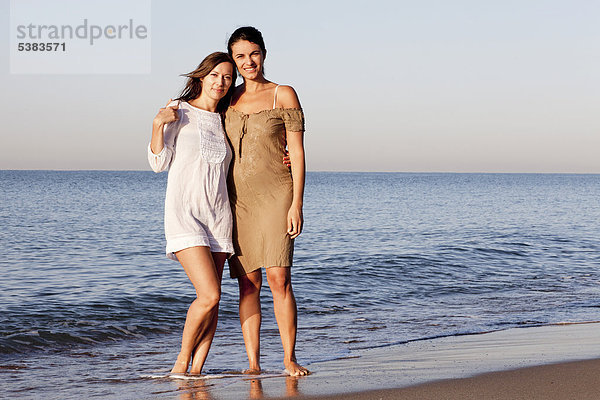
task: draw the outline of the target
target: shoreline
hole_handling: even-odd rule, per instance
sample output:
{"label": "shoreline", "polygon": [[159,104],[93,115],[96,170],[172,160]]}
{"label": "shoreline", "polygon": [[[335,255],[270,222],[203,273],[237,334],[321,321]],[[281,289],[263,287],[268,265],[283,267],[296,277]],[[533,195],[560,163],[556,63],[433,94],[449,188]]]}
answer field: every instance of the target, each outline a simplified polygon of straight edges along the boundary
{"label": "shoreline", "polygon": [[363,350],[353,357],[313,363],[308,366],[313,375],[299,378],[283,377],[251,377],[233,382],[220,390],[214,386],[210,391],[215,399],[261,398],[333,400],[426,399],[525,399],[600,398],[600,322],[585,322],[514,328],[486,333],[443,337]]}
{"label": "shoreline", "polygon": [[[116,375],[120,382],[119,386],[108,385],[104,378],[97,378],[98,374],[106,368],[106,364],[91,364],[83,375],[76,362],[74,371],[67,368],[73,360],[88,360],[87,354],[64,355],[54,362],[67,367],[65,373],[71,377],[57,394],[66,399],[78,398],[83,384],[90,393],[109,395],[116,399],[147,398],[175,399],[210,398],[217,400],[236,399],[305,399],[324,400],[447,399],[538,399],[542,400],[567,399],[600,399],[600,322],[587,323],[574,323],[514,328],[486,333],[446,336],[360,350],[344,358],[305,364],[314,373],[306,377],[292,378],[283,374],[282,369],[272,369],[261,375],[244,375],[238,370],[215,370],[200,378],[176,379],[167,377],[167,370],[151,371],[156,359],[125,375]],[[42,386],[22,388],[25,370],[2,371],[15,388],[7,393],[22,393],[25,389],[32,397]],[[121,354],[120,348],[131,343],[119,343],[111,350],[116,354]]]}
{"label": "shoreline", "polygon": [[575,361],[522,368],[514,370],[491,372],[465,378],[450,379],[432,382],[406,387],[339,394],[335,395],[309,396],[296,397],[297,399],[332,400],[393,400],[397,399],[412,400],[444,399],[449,400],[476,400],[483,399],[506,400],[518,399],[539,400],[560,400],[564,399],[591,400],[599,399],[600,393],[600,380],[597,375],[600,370],[600,358],[596,359]]}
{"label": "shoreline", "polygon": [[[516,328],[479,334],[444,337],[363,351],[360,358],[349,362],[335,361],[314,366],[340,371],[344,364],[357,363],[348,371],[351,384],[345,383],[345,387],[333,389],[339,394],[315,393],[302,397],[325,399],[352,399],[389,398],[442,398],[452,399],[475,398],[548,398],[548,382],[565,390],[580,390],[579,400],[587,391],[600,398],[600,380],[597,375],[600,370],[600,322],[583,322]],[[363,371],[363,377],[356,373],[353,368]],[[329,386],[315,382],[324,389]],[[584,380],[587,375],[596,378]]]}
{"label": "shoreline", "polygon": [[[440,382],[451,380],[457,385],[456,380],[469,379],[479,379],[488,373],[499,377],[504,373],[530,368],[546,368],[550,365],[560,368],[572,362],[578,363],[584,360],[600,359],[600,323],[596,322],[587,323],[570,323],[514,328],[486,333],[443,337],[362,351],[359,359],[334,361],[315,365],[317,373],[324,366],[324,375],[330,375],[326,381],[331,382],[332,375],[345,373],[351,383],[346,382],[343,387],[332,388],[330,383],[313,382],[310,395],[328,396],[332,393],[346,394],[384,389],[405,390],[409,387],[436,385]],[[319,386],[336,390],[328,393],[314,393]]]}

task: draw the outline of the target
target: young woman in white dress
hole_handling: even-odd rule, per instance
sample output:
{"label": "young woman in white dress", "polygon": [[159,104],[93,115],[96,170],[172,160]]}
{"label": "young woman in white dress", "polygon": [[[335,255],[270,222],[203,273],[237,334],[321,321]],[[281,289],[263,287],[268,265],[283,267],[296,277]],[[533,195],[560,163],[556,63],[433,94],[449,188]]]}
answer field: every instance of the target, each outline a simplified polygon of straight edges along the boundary
{"label": "young woman in white dress", "polygon": [[196,298],[189,307],[182,337],[181,349],[171,373],[180,374],[187,373],[200,375],[216,330],[223,269],[225,260],[233,252],[232,237],[232,216],[227,191],[227,174],[232,155],[222,124],[222,115],[228,107],[236,78],[236,68],[228,54],[217,52],[206,57],[195,70],[186,75],[188,79],[186,86],[179,97],[160,109],[153,122],[152,137],[148,149],[148,158],[153,171],[159,172],[169,169],[165,206],[165,233],[167,241],[166,250],[167,257],[180,262],[196,291]]}

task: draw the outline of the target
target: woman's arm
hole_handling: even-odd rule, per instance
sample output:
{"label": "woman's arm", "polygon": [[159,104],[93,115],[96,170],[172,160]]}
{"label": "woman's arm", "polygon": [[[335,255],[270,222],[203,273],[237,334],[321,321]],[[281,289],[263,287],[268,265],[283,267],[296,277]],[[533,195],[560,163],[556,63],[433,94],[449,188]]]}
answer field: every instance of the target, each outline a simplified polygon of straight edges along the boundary
{"label": "woman's arm", "polygon": [[[179,103],[174,103],[170,100],[165,107],[160,109],[153,121],[152,138],[148,150],[148,159],[151,167],[156,173],[163,171],[169,167],[174,151],[174,133],[172,129],[168,129],[169,125],[178,120],[178,109]],[[170,132],[165,133],[168,130]]]}
{"label": "woman's arm", "polygon": [[303,198],[305,182],[305,158],[303,142],[303,132],[287,132],[287,140],[291,164],[291,171],[293,183],[293,197],[292,204],[288,213],[288,233],[292,239],[298,236],[302,232],[303,216],[302,210],[303,206]]}
{"label": "woman's arm", "polygon": [[[303,218],[302,207],[303,209],[303,200],[305,181],[305,156],[303,140],[304,136],[304,132],[300,131],[286,131],[286,137],[291,165],[291,172],[293,183],[293,198],[291,206],[288,212],[288,233],[292,239],[296,237],[302,232]],[[278,94],[278,106],[285,108],[301,108],[297,95],[293,88],[288,86],[280,86]]]}

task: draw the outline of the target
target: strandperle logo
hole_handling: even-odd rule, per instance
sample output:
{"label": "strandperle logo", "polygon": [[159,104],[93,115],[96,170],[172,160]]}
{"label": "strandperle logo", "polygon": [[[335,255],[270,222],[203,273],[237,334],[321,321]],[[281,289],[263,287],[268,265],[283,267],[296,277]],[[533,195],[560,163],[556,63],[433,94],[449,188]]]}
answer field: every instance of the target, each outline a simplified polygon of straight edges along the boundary
{"label": "strandperle logo", "polygon": [[15,0],[10,0],[10,72],[14,74],[149,74],[151,70],[151,43],[152,39],[151,16],[151,0]]}
{"label": "strandperle logo", "polygon": [[105,39],[109,40],[122,39],[127,39],[131,40],[138,39],[142,40],[148,38],[148,28],[142,24],[135,24],[133,19],[129,19],[128,24],[106,25],[102,25],[89,24],[87,19],[83,19],[82,24],[74,26],[72,25],[40,25],[31,23],[27,25],[16,25],[16,36],[19,39],[30,40],[52,40],[81,39],[88,40],[89,45],[94,45],[94,41]]}

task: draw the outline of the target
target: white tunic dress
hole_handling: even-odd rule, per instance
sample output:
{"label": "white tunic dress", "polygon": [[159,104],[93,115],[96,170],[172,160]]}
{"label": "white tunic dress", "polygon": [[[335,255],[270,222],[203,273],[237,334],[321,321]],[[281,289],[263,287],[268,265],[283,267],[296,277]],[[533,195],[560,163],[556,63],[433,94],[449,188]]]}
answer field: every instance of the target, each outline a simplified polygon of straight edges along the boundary
{"label": "white tunic dress", "polygon": [[[179,120],[165,126],[164,131],[164,146],[160,154],[154,154],[148,145],[148,158],[150,165],[156,173],[169,169],[165,206],[164,226],[167,243],[166,254],[169,259],[177,260],[173,252],[196,246],[209,246],[211,251],[233,254],[232,235],[232,215],[227,190],[227,174],[232,155],[223,128],[219,114],[197,108],[186,102],[181,102],[178,110]],[[177,104],[173,102],[169,106]]]}

